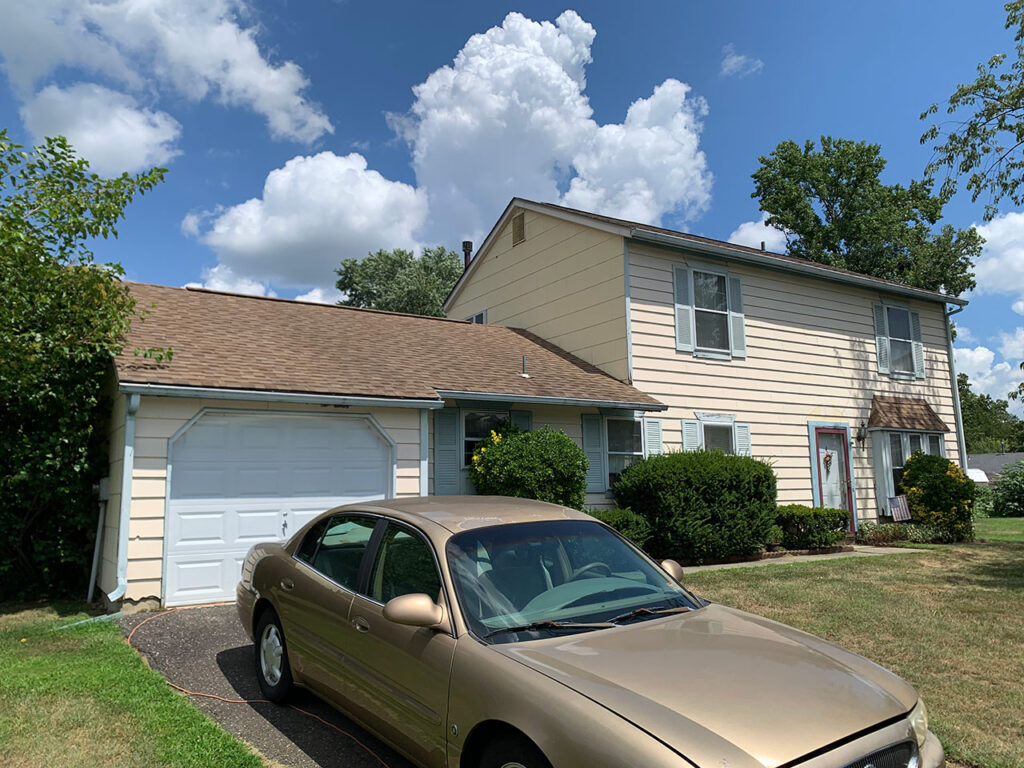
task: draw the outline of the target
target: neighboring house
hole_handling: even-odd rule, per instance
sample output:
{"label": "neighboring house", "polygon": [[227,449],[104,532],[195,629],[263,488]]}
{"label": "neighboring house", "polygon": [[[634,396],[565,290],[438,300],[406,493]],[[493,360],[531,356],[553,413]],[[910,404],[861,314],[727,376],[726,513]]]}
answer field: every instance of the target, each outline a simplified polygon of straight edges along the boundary
{"label": "neighboring house", "polygon": [[514,198],[476,254],[444,305],[449,317],[524,328],[670,406],[655,419],[596,416],[584,421],[582,438],[592,461],[601,461],[603,470],[590,473],[589,493],[604,493],[619,470],[640,455],[641,434],[658,434],[665,450],[715,449],[769,459],[778,477],[779,502],[824,505],[849,510],[852,524],[888,515],[890,498],[898,494],[904,460],[916,450],[943,455],[966,465],[948,320],[966,301],[790,257],[646,225]]}
{"label": "neighboring house", "polygon": [[[111,601],[156,598],[169,606],[233,599],[241,562],[252,543],[286,538],[316,514],[334,505],[384,497],[469,492],[466,461],[474,446],[502,418],[527,429],[549,425],[584,443],[588,425],[621,415],[625,419],[666,408],[654,398],[528,332],[492,325],[189,289],[129,284],[131,292],[148,315],[132,327],[123,354],[115,360],[116,378],[110,440],[110,489],[100,550],[99,585]],[[620,446],[628,455],[660,451],[656,435]],[[162,363],[135,353],[153,347],[172,347],[174,360]],[[608,503],[603,493],[588,496],[590,504]]]}
{"label": "neighboring house", "polygon": [[968,455],[967,459],[970,475],[976,482],[989,483],[1000,475],[1009,465],[1024,461],[1024,453],[1019,452],[1015,453],[978,454]]}

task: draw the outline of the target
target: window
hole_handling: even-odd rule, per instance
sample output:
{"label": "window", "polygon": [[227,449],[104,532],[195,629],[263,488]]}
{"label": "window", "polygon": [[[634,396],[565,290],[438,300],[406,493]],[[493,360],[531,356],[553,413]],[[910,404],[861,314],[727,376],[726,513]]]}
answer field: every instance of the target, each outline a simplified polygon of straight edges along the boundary
{"label": "window", "polygon": [[467,318],[467,322],[474,324],[486,324],[487,320],[487,314],[486,310],[484,310],[472,316]]}
{"label": "window", "polygon": [[697,420],[682,420],[683,451],[706,450],[716,450],[728,454],[751,456],[751,433],[749,424],[735,421],[735,415],[716,413],[696,413]]}
{"label": "window", "polygon": [[331,518],[319,547],[311,564],[313,568],[340,585],[354,591],[357,589],[359,572],[363,557],[376,525],[376,519],[367,517],[343,515]]}
{"label": "window", "polygon": [[331,518],[324,518],[310,528],[304,537],[302,542],[295,552],[295,557],[300,560],[308,564],[312,563],[318,546],[325,530]]}
{"label": "window", "polygon": [[741,282],[739,277],[718,269],[678,264],[673,267],[676,349],[680,351],[691,352],[696,356],[720,359],[742,358],[746,356],[745,323]]}
{"label": "window", "polygon": [[706,450],[716,450],[728,454],[734,454],[735,450],[733,430],[733,426],[729,425],[702,423],[704,435],[704,446]]}
{"label": "window", "polygon": [[643,457],[643,440],[640,420],[606,419],[608,454],[608,488],[612,487],[623,470]]}
{"label": "window", "polygon": [[396,597],[407,594],[427,593],[435,602],[440,599],[441,583],[431,546],[421,536],[399,525],[389,524],[384,534],[370,578],[369,597],[383,604]]}
{"label": "window", "polygon": [[492,412],[474,411],[465,413],[464,420],[464,445],[463,466],[470,466],[472,462],[472,454],[481,440],[489,435],[491,431],[497,429],[501,423],[509,419],[508,411],[498,412]]}
{"label": "window", "polygon": [[877,364],[879,372],[898,378],[925,378],[924,354],[919,313],[903,307],[875,304],[873,309],[876,343]]}
{"label": "window", "polygon": [[944,455],[944,442],[941,434],[931,433],[898,432],[892,431],[884,434],[888,448],[888,463],[890,476],[887,496],[903,495],[902,480],[906,460],[915,453],[919,451],[932,455]]}

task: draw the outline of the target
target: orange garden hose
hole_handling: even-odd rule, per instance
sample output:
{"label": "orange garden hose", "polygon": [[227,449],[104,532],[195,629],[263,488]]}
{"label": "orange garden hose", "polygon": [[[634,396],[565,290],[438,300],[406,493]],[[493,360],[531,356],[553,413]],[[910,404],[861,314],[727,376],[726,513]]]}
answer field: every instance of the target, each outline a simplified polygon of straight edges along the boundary
{"label": "orange garden hose", "polygon": [[[351,740],[377,761],[384,768],[390,768],[386,762],[370,748],[350,733],[317,715],[288,703],[285,705],[301,714],[319,721]],[[166,679],[167,684],[174,689],[188,696],[206,698],[232,704],[273,704],[267,699],[231,699],[208,693],[190,691]],[[133,649],[132,639],[137,630],[150,621],[173,612],[187,609],[207,607],[219,604],[215,603],[187,606],[174,608],[153,614],[134,626],[127,636],[126,641]]]}

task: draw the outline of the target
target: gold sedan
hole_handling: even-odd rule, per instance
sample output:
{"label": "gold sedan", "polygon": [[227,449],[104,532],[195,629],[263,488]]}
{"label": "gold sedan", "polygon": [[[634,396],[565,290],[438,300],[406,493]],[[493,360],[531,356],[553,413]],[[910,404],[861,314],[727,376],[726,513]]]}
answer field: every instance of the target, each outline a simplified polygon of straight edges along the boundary
{"label": "gold sedan", "polygon": [[791,627],[699,599],[679,584],[683,570],[671,560],[656,564],[612,530],[582,512],[523,499],[466,496],[402,499],[330,509],[285,542],[254,546],[244,562],[237,604],[241,622],[254,641],[257,678],[266,698],[283,702],[293,685],[306,686],[424,768],[650,768],[694,766],[701,768],[942,768],[943,748],[928,728],[924,706],[911,686],[872,662]]}

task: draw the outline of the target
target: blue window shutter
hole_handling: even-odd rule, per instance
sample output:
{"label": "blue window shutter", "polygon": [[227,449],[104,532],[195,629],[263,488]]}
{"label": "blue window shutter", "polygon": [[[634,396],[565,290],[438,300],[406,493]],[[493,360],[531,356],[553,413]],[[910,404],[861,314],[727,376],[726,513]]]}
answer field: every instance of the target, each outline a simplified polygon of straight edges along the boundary
{"label": "blue window shutter", "polygon": [[652,418],[644,419],[644,431],[646,455],[657,455],[663,453],[662,442],[662,424],[661,419]]}
{"label": "blue window shutter", "polygon": [[700,422],[696,420],[682,420],[682,443],[684,451],[694,451],[699,450],[702,446]]}
{"label": "blue window shutter", "polygon": [[586,491],[592,493],[604,492],[607,488],[607,479],[604,469],[604,425],[603,418],[596,414],[582,414],[581,418],[582,434],[582,447],[588,462],[588,469],[586,477]]}
{"label": "blue window shutter", "polygon": [[876,342],[877,364],[879,373],[890,374],[890,364],[889,343],[886,312],[885,306],[881,304],[874,304],[873,308],[874,326]]}
{"label": "blue window shutter", "polygon": [[920,316],[918,312],[911,311],[910,315],[912,339],[912,348],[915,377],[922,379],[926,377],[923,345],[921,329]]}
{"label": "blue window shutter", "polygon": [[735,454],[741,456],[751,456],[751,430],[749,424],[736,422],[733,426],[734,432]]}
{"label": "blue window shutter", "polygon": [[455,495],[461,493],[461,473],[458,434],[458,411],[453,409],[440,409],[433,412],[434,495]]}
{"label": "blue window shutter", "polygon": [[510,421],[512,425],[524,431],[532,431],[533,417],[531,411],[518,410],[514,410],[509,412]]}
{"label": "blue window shutter", "polygon": [[728,299],[731,345],[731,353],[734,358],[746,358],[745,332],[745,323],[741,281],[739,277],[731,276],[728,279]]}
{"label": "blue window shutter", "polygon": [[692,303],[690,297],[690,272],[684,265],[673,265],[674,304],[676,345],[676,350],[693,352],[694,348],[694,324]]}

